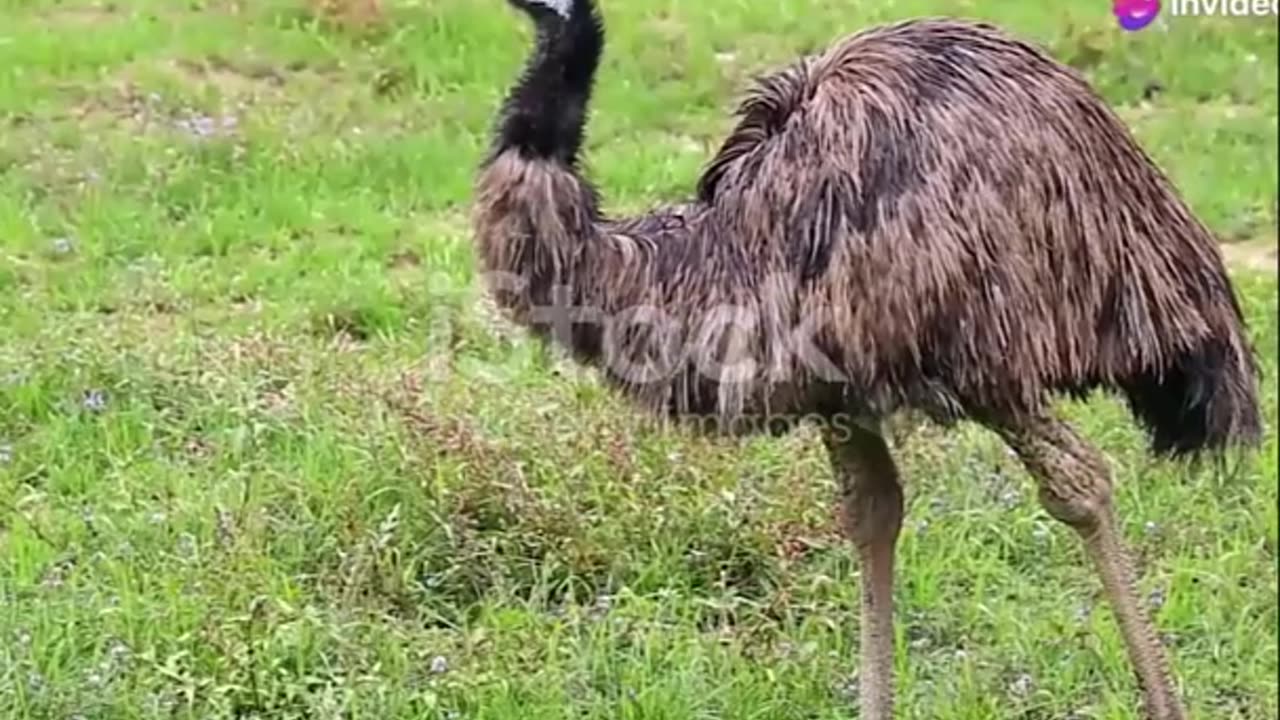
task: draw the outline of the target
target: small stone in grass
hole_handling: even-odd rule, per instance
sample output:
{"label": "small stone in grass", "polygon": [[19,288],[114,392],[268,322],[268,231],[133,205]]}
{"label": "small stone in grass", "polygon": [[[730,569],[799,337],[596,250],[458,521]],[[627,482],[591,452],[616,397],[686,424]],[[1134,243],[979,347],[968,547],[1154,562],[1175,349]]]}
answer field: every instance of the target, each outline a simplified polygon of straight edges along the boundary
{"label": "small stone in grass", "polygon": [[1030,674],[1022,673],[1015,678],[1011,683],[1009,689],[1012,695],[1021,698],[1025,698],[1029,696],[1034,688],[1034,681]]}
{"label": "small stone in grass", "polygon": [[95,389],[87,392],[83,400],[83,407],[92,412],[100,412],[105,410],[107,402],[106,394],[100,390]]}

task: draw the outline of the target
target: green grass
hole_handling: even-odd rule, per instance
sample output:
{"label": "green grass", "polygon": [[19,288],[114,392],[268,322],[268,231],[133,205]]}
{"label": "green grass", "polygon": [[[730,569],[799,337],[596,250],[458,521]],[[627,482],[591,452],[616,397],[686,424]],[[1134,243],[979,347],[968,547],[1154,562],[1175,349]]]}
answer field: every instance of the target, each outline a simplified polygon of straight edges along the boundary
{"label": "green grass", "polygon": [[[84,1],[0,0],[0,716],[7,718],[375,718],[820,719],[853,717],[848,690],[856,667],[858,569],[832,526],[831,478],[811,434],[721,444],[658,430],[554,356],[494,324],[479,305],[464,213],[491,114],[522,58],[529,33],[499,0],[393,2],[384,28],[360,33],[317,22],[293,2],[125,0],[106,10]],[[1277,182],[1277,31],[1274,22],[1178,18],[1133,35],[1117,30],[1106,2],[1026,3],[995,0],[662,1],[606,4],[611,40],[590,135],[591,168],[613,208],[636,208],[684,195],[730,121],[728,110],[750,76],[872,22],[923,14],[970,14],[1000,21],[1084,68],[1223,239],[1275,250]],[[909,519],[900,546],[898,669],[903,718],[1136,719],[1136,696],[1118,633],[1074,537],[1039,510],[1029,480],[990,435],[968,426],[948,435],[916,431],[897,448],[909,486]],[[1119,404],[1102,399],[1066,409],[1114,460],[1126,529],[1196,717],[1262,719],[1277,715],[1277,442],[1229,474],[1152,462]],[[1275,428],[1277,311],[1274,275],[1235,275],[1266,366],[1267,427]]]}

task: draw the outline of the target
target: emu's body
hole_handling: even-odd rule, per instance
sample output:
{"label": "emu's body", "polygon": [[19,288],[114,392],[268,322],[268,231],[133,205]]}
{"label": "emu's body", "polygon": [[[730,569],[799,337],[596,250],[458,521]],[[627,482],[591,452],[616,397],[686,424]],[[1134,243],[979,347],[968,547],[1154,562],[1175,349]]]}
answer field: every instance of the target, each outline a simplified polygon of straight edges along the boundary
{"label": "emu's body", "polygon": [[1153,719],[1184,717],[1151,626],[1133,596],[1125,554],[1111,522],[1111,485],[1104,458],[1051,413],[1052,397],[1103,388],[1123,393],[1159,453],[1192,455],[1256,441],[1260,433],[1255,362],[1239,309],[1212,236],[1085,81],[1038,50],[987,25],[953,20],[911,21],[861,32],[758,82],[741,107],[739,122],[704,173],[691,202],[634,218],[612,219],[601,211],[595,190],[577,168],[588,99],[603,43],[602,25],[590,0],[511,0],[535,19],[539,47],[503,109],[493,150],[479,174],[475,221],[478,250],[499,305],[540,334],[551,335],[652,411],[724,421],[765,417],[773,430],[800,416],[858,419],[824,435],[842,491],[845,525],[864,562],[863,718],[885,718],[891,711],[891,597],[893,550],[901,520],[901,485],[875,422],[901,409],[922,410],[941,422],[977,419],[1003,436],[1039,482],[1047,510],[1082,533],[1110,592]]}

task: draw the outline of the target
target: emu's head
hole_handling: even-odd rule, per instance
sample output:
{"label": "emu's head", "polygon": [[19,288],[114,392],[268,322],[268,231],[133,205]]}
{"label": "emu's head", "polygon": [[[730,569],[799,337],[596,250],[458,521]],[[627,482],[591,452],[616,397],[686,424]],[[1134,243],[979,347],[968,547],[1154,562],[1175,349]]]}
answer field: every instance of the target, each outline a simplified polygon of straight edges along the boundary
{"label": "emu's head", "polygon": [[594,34],[602,32],[602,23],[595,0],[508,0],[509,4],[520,10],[531,18],[538,29],[543,32],[565,31],[570,35],[578,34],[584,31]]}
{"label": "emu's head", "polygon": [[537,41],[541,49],[541,60],[559,68],[571,85],[581,85],[583,80],[589,80],[597,68],[604,42],[604,31],[602,19],[593,0],[508,0],[509,4],[518,9],[531,18],[536,28]]}
{"label": "emu's head", "polygon": [[531,16],[538,25],[548,20],[568,21],[576,10],[575,6],[589,3],[572,0],[508,0],[510,4]]}

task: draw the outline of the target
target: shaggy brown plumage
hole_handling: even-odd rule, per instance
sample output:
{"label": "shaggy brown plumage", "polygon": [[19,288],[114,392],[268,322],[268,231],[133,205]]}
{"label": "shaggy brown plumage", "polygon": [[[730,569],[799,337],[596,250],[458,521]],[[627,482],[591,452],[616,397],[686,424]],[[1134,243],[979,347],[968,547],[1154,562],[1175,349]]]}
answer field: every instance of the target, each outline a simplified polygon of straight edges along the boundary
{"label": "shaggy brown plumage", "polygon": [[[845,412],[877,418],[910,406],[943,421],[964,417],[1020,417],[1038,412],[1053,392],[1082,393],[1099,386],[1123,392],[1161,451],[1193,451],[1257,437],[1256,366],[1215,240],[1112,113],[1076,73],[991,26],[947,20],[921,20],[868,30],[841,41],[824,53],[760,80],[740,108],[741,119],[699,182],[696,201],[636,218],[606,218],[588,181],[567,164],[504,149],[485,166],[478,183],[475,226],[483,267],[525,286],[496,296],[519,320],[547,333],[550,323],[529,310],[554,306],[552,287],[560,286],[564,305],[584,309],[570,345],[628,393],[677,414],[788,416],[811,412]],[[669,321],[664,329],[631,324],[637,307],[653,308]],[[706,360],[757,360],[728,379]],[[716,308],[728,304],[755,324],[716,322]],[[795,352],[795,338],[813,337],[809,355]],[[609,349],[603,341],[610,322],[621,330]],[[642,377],[631,369],[645,360],[654,364]]]}
{"label": "shaggy brown plumage", "polygon": [[1256,360],[1214,238],[1115,116],[1076,72],[988,24],[942,19],[915,20],[867,30],[759,81],[739,109],[740,120],[704,173],[690,202],[632,218],[609,218],[577,165],[603,30],[591,0],[510,0],[534,18],[539,42],[525,74],[509,95],[478,180],[474,224],[479,257],[497,302],[518,321],[561,343],[632,397],[659,413],[718,421],[711,426],[727,432],[785,431],[801,417],[854,420],[824,428],[848,533],[863,563],[862,717],[891,717],[893,553],[903,514],[900,481],[877,421],[903,408],[924,411],[940,422],[976,419],[1000,434],[1038,482],[1045,509],[1081,534],[1116,611],[1152,719],[1180,720],[1185,717],[1153,628],[1133,590],[1133,575],[1111,509],[1112,484],[1104,457],[1050,411],[1053,396],[1103,389],[1123,394],[1160,454],[1197,455],[1260,439]]}

